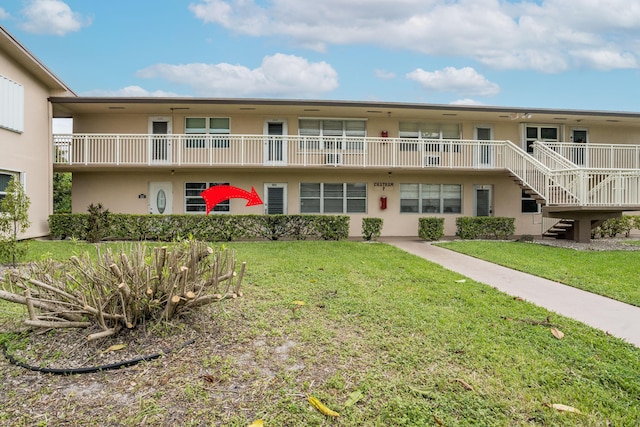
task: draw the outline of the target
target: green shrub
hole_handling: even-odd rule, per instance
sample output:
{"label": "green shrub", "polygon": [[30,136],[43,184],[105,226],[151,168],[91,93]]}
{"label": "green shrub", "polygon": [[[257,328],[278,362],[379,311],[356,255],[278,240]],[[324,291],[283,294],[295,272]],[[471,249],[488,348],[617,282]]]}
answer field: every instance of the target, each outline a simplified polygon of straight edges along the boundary
{"label": "green shrub", "polygon": [[[112,214],[109,217],[107,229],[102,236],[120,240],[142,240],[175,241],[191,238],[206,241],[226,241],[252,239],[266,239],[270,240],[287,239],[300,240],[310,238],[329,240],[347,239],[349,231],[349,216],[306,215],[195,215],[177,214],[173,215],[125,214]],[[64,238],[69,237],[88,240],[89,214],[54,214],[49,217],[50,234],[54,238]]]}
{"label": "green shrub", "polygon": [[349,227],[350,217],[346,216],[335,216],[317,215],[310,218],[313,225],[313,230],[317,235],[320,238],[324,240],[337,240],[346,239],[349,234]]}
{"label": "green shrub", "polygon": [[88,216],[86,224],[85,240],[91,243],[95,243],[101,241],[108,235],[110,214],[109,210],[104,208],[102,204],[98,203],[98,205],[90,204],[87,210],[88,212]]}
{"label": "green shrub", "polygon": [[441,239],[444,235],[444,218],[430,217],[420,217],[419,220],[419,237],[425,240],[431,241],[435,241]]}
{"label": "green shrub", "polygon": [[515,233],[515,218],[501,217],[486,217],[457,217],[456,222],[457,230],[456,235],[463,239],[507,239]]}
{"label": "green shrub", "polygon": [[61,239],[69,238],[78,239],[83,239],[85,235],[85,231],[87,226],[86,222],[88,218],[88,214],[80,214],[58,213],[49,216],[49,220],[48,220],[51,237]]}
{"label": "green shrub", "polygon": [[383,218],[362,218],[362,234],[363,238],[367,241],[376,240],[381,235],[381,231],[383,224]]}
{"label": "green shrub", "polygon": [[615,237],[619,235],[623,235],[628,238],[632,229],[640,229],[640,216],[623,215],[620,217],[610,218],[603,222],[600,226],[596,227],[592,230],[592,237]]}

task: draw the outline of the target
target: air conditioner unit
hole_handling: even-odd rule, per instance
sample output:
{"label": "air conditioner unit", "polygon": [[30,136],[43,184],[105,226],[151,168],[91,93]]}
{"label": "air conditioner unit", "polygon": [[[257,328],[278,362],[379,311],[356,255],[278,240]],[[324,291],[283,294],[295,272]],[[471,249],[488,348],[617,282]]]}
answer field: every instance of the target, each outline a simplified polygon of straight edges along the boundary
{"label": "air conditioner unit", "polygon": [[424,157],[424,166],[426,167],[430,167],[439,166],[440,164],[440,156],[436,155],[428,155]]}
{"label": "air conditioner unit", "polygon": [[335,153],[330,154],[325,154],[325,164],[328,165],[342,165],[342,153]]}

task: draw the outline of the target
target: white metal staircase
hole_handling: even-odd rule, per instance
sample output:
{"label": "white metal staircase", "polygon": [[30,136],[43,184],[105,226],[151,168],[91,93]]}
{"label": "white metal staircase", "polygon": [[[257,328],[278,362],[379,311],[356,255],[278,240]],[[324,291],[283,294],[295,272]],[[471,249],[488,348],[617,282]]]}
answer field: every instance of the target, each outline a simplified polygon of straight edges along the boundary
{"label": "white metal staircase", "polygon": [[640,210],[640,168],[634,166],[639,163],[633,157],[640,149],[626,145],[607,145],[609,162],[600,160],[598,163],[607,167],[589,168],[578,165],[560,153],[560,148],[567,150],[566,145],[571,145],[568,152],[576,153],[580,150],[580,159],[591,158],[599,159],[598,152],[602,152],[602,145],[570,144],[552,146],[536,141],[533,145],[534,157],[530,156],[519,148],[512,144],[505,166],[518,184],[543,206],[543,216],[558,219],[549,226],[549,221],[542,222],[547,226],[541,233],[560,238],[574,238],[579,241],[589,241],[591,229],[609,218],[621,215],[623,211]]}

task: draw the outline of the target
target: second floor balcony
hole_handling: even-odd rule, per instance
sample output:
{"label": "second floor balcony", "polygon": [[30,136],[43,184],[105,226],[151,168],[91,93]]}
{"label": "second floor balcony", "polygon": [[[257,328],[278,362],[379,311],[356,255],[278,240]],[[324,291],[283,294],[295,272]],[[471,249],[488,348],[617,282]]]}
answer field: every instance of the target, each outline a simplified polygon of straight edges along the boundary
{"label": "second floor balcony", "polygon": [[467,169],[490,168],[504,168],[504,150],[509,141],[439,140],[387,138],[372,138],[277,136],[251,135],[198,135],[180,134],[160,135],[120,134],[72,134],[74,135],[54,135],[54,164],[59,169],[74,169],[93,166],[110,167],[128,166],[203,167],[320,167],[329,166],[353,168],[454,168]]}
{"label": "second floor balcony", "polygon": [[204,135],[75,134],[54,136],[54,168],[59,171],[153,167],[174,168],[246,167],[253,168],[323,168],[330,167],[351,169],[376,168],[382,169],[499,170],[507,171],[522,188],[535,194],[540,203],[559,206],[633,206],[635,210],[640,204],[640,146],[623,145],[552,143],[534,142],[532,156],[510,141],[416,139],[371,137],[365,138],[244,135]]}

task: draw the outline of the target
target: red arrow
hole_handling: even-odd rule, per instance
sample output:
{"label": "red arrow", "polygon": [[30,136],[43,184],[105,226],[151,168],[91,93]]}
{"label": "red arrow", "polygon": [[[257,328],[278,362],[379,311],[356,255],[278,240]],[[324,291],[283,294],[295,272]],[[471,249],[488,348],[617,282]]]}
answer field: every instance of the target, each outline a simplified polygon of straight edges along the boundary
{"label": "red arrow", "polygon": [[250,206],[263,204],[263,202],[253,187],[251,188],[251,192],[249,192],[240,188],[227,185],[217,185],[209,188],[201,192],[200,195],[205,201],[206,205],[206,211],[207,215],[218,204],[223,201],[233,198],[240,198],[249,200],[245,206]]}

